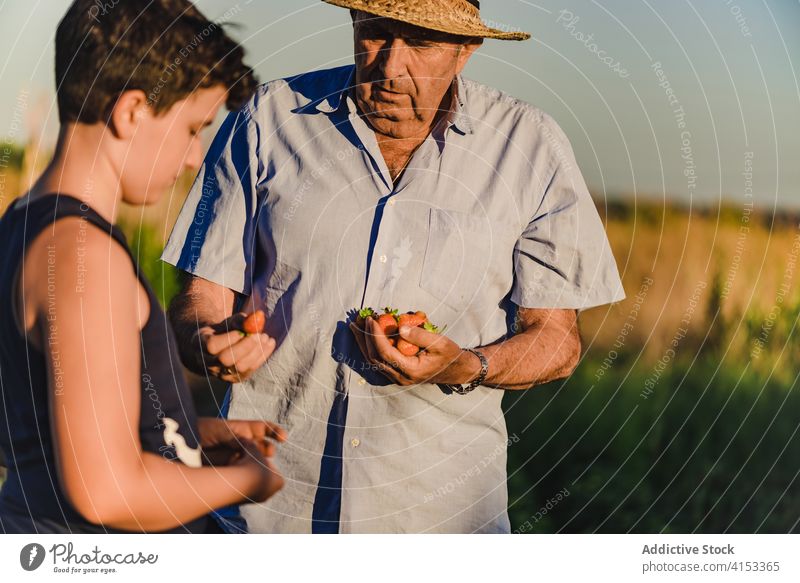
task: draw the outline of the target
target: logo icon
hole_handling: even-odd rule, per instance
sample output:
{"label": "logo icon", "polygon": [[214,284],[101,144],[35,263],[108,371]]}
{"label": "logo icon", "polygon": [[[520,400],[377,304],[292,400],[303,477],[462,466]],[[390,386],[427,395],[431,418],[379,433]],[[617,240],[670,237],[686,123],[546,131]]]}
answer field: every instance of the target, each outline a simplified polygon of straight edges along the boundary
{"label": "logo icon", "polygon": [[44,560],[46,553],[44,548],[42,545],[35,543],[24,545],[20,553],[20,563],[23,569],[27,571],[33,571],[40,567]]}

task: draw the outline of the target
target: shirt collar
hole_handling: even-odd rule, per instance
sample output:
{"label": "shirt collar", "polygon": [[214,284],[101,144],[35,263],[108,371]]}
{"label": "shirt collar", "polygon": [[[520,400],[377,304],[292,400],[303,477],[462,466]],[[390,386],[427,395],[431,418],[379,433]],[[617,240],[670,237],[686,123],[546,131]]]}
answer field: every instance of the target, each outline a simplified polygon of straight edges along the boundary
{"label": "shirt collar", "polygon": [[355,78],[355,66],[350,66],[350,71],[342,85],[336,88],[328,95],[321,98],[315,99],[295,110],[296,113],[307,114],[318,112],[329,114],[333,113],[338,110],[344,97],[353,85]]}
{"label": "shirt collar", "polygon": [[464,134],[474,134],[472,122],[467,111],[467,107],[465,86],[463,77],[459,74],[454,81],[454,87],[455,89],[453,103],[451,107],[451,111],[448,117],[448,123]]}
{"label": "shirt collar", "polygon": [[[332,114],[341,108],[344,100],[352,112],[355,105],[347,97],[355,82],[355,66],[352,66],[344,84],[329,95],[320,99],[314,100],[298,109],[297,113],[311,113],[315,111],[328,114]],[[466,109],[464,81],[462,76],[458,75],[454,81],[455,92],[451,111],[448,117],[448,127],[452,126],[463,134],[470,134],[474,132],[472,124]]]}

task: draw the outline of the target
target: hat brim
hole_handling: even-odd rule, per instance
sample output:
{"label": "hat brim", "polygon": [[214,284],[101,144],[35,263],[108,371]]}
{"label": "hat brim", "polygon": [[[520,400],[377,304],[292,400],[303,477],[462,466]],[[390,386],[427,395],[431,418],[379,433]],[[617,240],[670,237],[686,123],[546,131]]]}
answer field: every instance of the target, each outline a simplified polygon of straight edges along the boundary
{"label": "hat brim", "polygon": [[528,32],[514,30],[503,30],[490,27],[478,18],[471,18],[462,13],[455,11],[443,11],[437,14],[429,10],[422,10],[417,0],[374,1],[366,0],[322,0],[326,3],[340,7],[362,11],[374,15],[388,18],[423,28],[451,34],[458,36],[488,38],[503,40],[528,40],[531,36]]}

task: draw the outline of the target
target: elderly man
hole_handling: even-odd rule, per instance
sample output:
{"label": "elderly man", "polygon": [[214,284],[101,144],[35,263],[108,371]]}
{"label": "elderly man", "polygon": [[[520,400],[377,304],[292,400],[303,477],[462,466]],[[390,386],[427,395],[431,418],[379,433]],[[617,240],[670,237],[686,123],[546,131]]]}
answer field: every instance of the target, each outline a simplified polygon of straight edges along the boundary
{"label": "elderly man", "polygon": [[[491,29],[481,21],[477,0],[324,0],[352,11],[356,64],[266,83],[246,108],[228,118],[214,142],[164,252],[163,259],[192,274],[170,311],[186,365],[233,383],[223,409],[230,418],[265,418],[285,425],[289,437],[275,461],[285,476],[286,488],[263,505],[242,505],[241,512],[253,532],[398,532],[507,533],[510,529],[507,511],[506,450],[509,440],[501,407],[502,394],[568,376],[581,358],[576,312],[625,298],[605,233],[564,134],[550,117],[532,106],[461,76],[461,71],[484,38],[524,40],[528,34]],[[431,321],[446,329],[441,335],[418,328],[400,330],[402,337],[426,349],[414,357],[401,354],[370,318],[362,329],[352,327],[354,310],[367,306],[426,311]],[[244,313],[258,309],[267,313],[266,334],[244,336],[235,331]]]}

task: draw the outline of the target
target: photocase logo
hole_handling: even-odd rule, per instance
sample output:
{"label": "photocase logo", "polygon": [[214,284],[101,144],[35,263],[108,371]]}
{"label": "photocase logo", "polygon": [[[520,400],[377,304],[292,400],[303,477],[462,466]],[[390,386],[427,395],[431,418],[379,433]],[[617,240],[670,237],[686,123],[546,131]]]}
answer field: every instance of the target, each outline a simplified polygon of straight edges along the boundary
{"label": "photocase logo", "polygon": [[40,567],[44,560],[46,553],[44,547],[41,545],[34,542],[23,547],[20,553],[20,563],[23,569],[27,571],[33,571]]}

